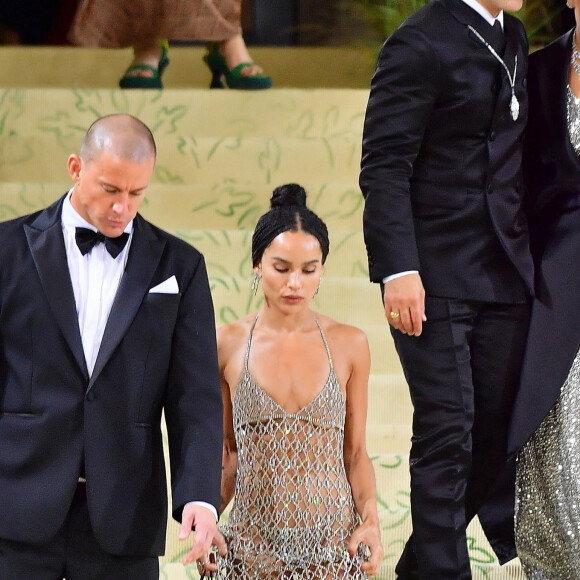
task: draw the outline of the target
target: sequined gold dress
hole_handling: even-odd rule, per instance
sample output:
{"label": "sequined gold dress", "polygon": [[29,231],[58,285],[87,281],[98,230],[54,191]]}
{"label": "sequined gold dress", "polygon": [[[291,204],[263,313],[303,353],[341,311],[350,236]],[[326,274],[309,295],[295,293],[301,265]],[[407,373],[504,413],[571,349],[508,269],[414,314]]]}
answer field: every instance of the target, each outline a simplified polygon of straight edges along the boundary
{"label": "sequined gold dress", "polygon": [[232,400],[233,423],[238,451],[237,476],[233,506],[227,524],[220,528],[227,540],[228,554],[225,559],[218,557],[218,579],[225,579],[312,580],[363,579],[367,576],[360,570],[363,550],[350,559],[345,543],[359,522],[344,466],[343,449],[346,402],[333,367],[328,345],[320,324],[316,321],[327,352],[330,370],[326,383],[310,403],[295,413],[288,413],[256,383],[249,371],[248,366],[254,322],[250,331],[243,370]]}
{"label": "sequined gold dress", "polygon": [[[580,351],[575,358],[556,402],[533,435],[519,453],[517,467],[516,494],[516,541],[518,553],[526,576],[532,580],[580,580]],[[580,99],[567,87],[567,117],[569,138],[576,152],[580,156]]]}

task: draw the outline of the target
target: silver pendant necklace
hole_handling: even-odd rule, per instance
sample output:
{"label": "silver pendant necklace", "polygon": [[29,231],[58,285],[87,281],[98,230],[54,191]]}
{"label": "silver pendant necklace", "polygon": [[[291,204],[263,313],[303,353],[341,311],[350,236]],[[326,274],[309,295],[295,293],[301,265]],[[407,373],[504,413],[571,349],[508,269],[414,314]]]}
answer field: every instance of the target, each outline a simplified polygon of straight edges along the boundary
{"label": "silver pendant necklace", "polygon": [[499,62],[503,67],[508,77],[510,83],[511,89],[510,112],[513,120],[516,121],[519,116],[520,106],[517,98],[515,94],[515,84],[517,68],[517,55],[515,56],[515,60],[513,76],[510,73],[505,62],[498,54],[495,50],[481,35],[474,27],[468,24],[468,27]]}

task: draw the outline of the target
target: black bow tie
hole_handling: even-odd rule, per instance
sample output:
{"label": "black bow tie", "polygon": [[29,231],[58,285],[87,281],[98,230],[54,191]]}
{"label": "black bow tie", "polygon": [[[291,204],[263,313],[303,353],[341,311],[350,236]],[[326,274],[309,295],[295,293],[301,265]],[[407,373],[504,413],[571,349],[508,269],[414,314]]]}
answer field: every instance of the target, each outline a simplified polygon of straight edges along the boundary
{"label": "black bow tie", "polygon": [[129,234],[125,232],[119,236],[114,238],[106,236],[99,232],[86,228],[76,227],[75,238],[78,248],[84,256],[98,243],[104,243],[106,249],[113,258],[116,258],[125,246],[129,238]]}

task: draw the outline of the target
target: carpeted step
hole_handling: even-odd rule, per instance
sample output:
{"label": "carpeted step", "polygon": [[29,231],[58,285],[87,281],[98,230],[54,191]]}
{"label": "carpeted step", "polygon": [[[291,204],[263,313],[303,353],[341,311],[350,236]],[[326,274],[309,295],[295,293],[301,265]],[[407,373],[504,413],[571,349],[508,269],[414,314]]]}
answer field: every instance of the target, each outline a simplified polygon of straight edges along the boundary
{"label": "carpeted step", "polygon": [[[131,49],[106,49],[73,47],[69,46],[21,47],[5,46],[0,48],[0,69],[2,73],[2,87],[48,88],[52,87],[117,88],[119,79],[133,58]],[[345,47],[250,47],[252,57],[272,77],[275,88],[311,87],[346,88],[368,88],[380,45],[368,48],[351,46]],[[171,63],[163,77],[165,90],[199,87],[208,88],[211,76],[209,70],[202,60],[205,50],[203,46],[180,47],[171,45],[169,54]]]}
{"label": "carpeted step", "polygon": [[[339,136],[331,142],[323,137],[304,138],[299,136],[261,137],[250,136],[240,137],[201,137],[187,132],[178,136],[170,135],[158,140],[158,155],[154,173],[156,181],[167,183],[191,183],[212,181],[218,175],[227,180],[251,181],[262,186],[267,194],[274,187],[282,183],[318,180],[324,173],[336,181],[353,181],[357,179],[360,160],[360,137],[356,134]],[[78,151],[80,144],[79,134],[57,134],[62,128],[43,132],[32,132],[26,135],[0,135],[0,181],[63,181],[67,179],[66,159],[70,153]],[[46,155],[45,151],[51,151],[51,156]]]}
{"label": "carpeted step", "polygon": [[[210,229],[236,230],[240,229],[253,231],[257,220],[268,208],[273,187],[258,183],[227,179],[217,180],[184,184],[152,182],[140,210],[142,215],[160,227],[171,230]],[[305,181],[300,178],[299,183],[305,187],[308,195],[308,205],[324,219],[330,231],[331,243],[334,248],[334,230],[362,230],[363,199],[356,181],[334,182]],[[45,182],[0,182],[0,220],[9,219],[44,208],[58,198],[73,185],[68,179],[64,181]],[[61,160],[62,165],[66,164],[66,154]]]}
{"label": "carpeted step", "polygon": [[4,89],[0,91],[0,112],[2,119],[0,130],[0,181],[67,181],[66,156],[78,150],[84,131],[97,116],[117,112],[129,112],[141,118],[153,129],[158,145],[158,161],[154,179],[167,183],[212,182],[216,179],[259,183],[269,186],[291,181],[319,181],[322,174],[335,181],[356,182],[359,166],[362,128],[367,92],[362,90],[295,90],[255,92],[194,90],[190,91],[127,91],[47,89],[18,90]]}
{"label": "carpeted step", "polygon": [[[88,127],[97,117],[116,112],[126,112],[137,116],[149,126],[160,144],[171,135],[188,135],[198,137],[299,137],[305,139],[324,137],[329,143],[347,136],[360,136],[368,97],[367,90],[297,89],[258,91],[215,91],[203,89],[151,91],[145,90],[111,90],[97,89],[85,90],[69,88],[53,89],[8,89],[0,85],[0,105],[4,113],[3,137],[10,134],[52,133],[60,144],[76,145]],[[25,109],[26,117],[21,116]]]}
{"label": "carpeted step", "polygon": [[[410,425],[412,418],[412,406],[407,385],[402,372],[388,374],[371,374],[369,379],[368,394],[369,403],[367,415],[367,426],[376,425],[380,427],[390,424],[402,423]],[[408,446],[401,450],[408,451]],[[410,432],[407,441],[410,441]]]}

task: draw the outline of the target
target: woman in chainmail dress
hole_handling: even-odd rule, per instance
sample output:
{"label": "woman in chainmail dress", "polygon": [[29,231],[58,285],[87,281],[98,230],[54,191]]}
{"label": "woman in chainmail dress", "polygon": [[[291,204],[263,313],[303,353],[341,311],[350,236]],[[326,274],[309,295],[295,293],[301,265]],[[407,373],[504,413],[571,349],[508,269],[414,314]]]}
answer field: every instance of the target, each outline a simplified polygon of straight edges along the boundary
{"label": "woman in chainmail dress", "polygon": [[252,241],[252,259],[255,273],[254,288],[261,286],[265,301],[259,311],[218,329],[218,346],[225,411],[224,457],[221,510],[234,498],[228,522],[221,528],[229,546],[227,558],[218,557],[216,565],[200,562],[200,573],[209,575],[216,569],[218,579],[319,580],[362,579],[377,573],[383,554],[378,523],[374,471],[365,447],[365,431],[370,354],[364,332],[311,311],[310,303],[318,289],[329,247],[327,228],[320,218],[305,206],[306,194],[300,186],[291,184],[275,189],[271,201],[271,209],[259,219]]}
{"label": "woman in chainmail dress", "polygon": [[[531,56],[528,83],[530,109],[524,159],[524,177],[530,194],[531,230],[537,269],[537,292],[534,304],[520,390],[514,412],[510,438],[510,452],[519,450],[517,469],[516,543],[524,571],[529,578],[536,580],[580,580],[580,354],[580,196],[580,57],[576,45],[580,46],[580,34],[578,27]],[[579,24],[580,0],[567,0]]]}

